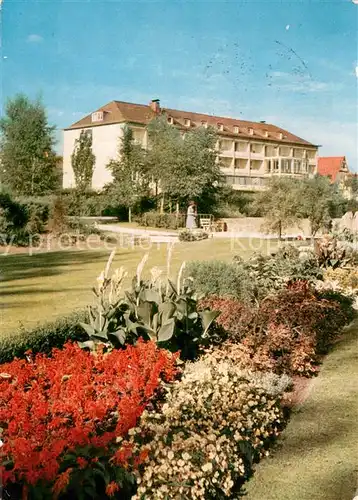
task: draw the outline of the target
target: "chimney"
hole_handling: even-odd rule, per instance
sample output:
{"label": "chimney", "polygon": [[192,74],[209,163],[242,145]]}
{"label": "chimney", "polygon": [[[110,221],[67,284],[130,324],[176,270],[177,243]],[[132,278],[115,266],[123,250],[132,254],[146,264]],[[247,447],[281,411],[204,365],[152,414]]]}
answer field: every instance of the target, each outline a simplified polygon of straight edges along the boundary
{"label": "chimney", "polygon": [[159,114],[160,110],[160,100],[158,99],[152,99],[150,103],[149,104],[150,108],[152,109],[154,113]]}

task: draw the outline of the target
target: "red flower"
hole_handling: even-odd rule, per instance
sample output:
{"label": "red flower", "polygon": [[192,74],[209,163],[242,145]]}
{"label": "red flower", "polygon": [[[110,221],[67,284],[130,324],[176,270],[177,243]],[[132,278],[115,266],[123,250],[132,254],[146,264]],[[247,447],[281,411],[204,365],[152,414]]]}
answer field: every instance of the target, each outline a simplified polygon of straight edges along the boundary
{"label": "red flower", "polygon": [[[159,387],[161,379],[170,382],[176,375],[175,361],[177,356],[158,348],[155,343],[140,341],[136,346],[129,346],[124,350],[116,350],[106,355],[99,351],[95,356],[68,342],[62,350],[54,349],[50,358],[42,354],[23,360],[17,359],[1,366],[1,371],[9,374],[10,378],[0,378],[0,426],[3,430],[2,439],[4,443],[0,450],[0,461],[9,460],[14,464],[3,476],[3,483],[20,481],[24,484],[35,484],[42,480],[52,483],[55,495],[63,490],[70,481],[72,468],[58,475],[64,455],[85,445],[109,453],[118,436],[124,436],[137,422],[144,409]],[[115,460],[125,466],[132,457],[132,449],[122,448],[116,453]],[[76,462],[81,469],[89,465],[85,458],[79,457]]]}
{"label": "red flower", "polygon": [[106,494],[111,497],[112,496],[120,489],[117,483],[113,482],[112,482],[108,484],[106,488]]}

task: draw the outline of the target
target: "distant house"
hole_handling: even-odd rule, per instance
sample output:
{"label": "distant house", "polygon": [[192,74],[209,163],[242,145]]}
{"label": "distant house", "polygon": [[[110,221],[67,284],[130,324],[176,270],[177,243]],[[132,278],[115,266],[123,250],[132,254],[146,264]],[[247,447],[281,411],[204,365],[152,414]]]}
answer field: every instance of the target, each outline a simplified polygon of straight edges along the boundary
{"label": "distant house", "polygon": [[317,170],[319,175],[325,176],[329,177],[332,183],[340,182],[344,181],[348,177],[350,173],[345,156],[340,156],[338,157],[319,157],[318,160]]}
{"label": "distant house", "polygon": [[317,146],[275,125],[262,122],[253,122],[161,107],[159,100],[155,99],[147,105],[113,101],[91,113],[64,130],[63,171],[63,187],[68,188],[75,187],[75,182],[71,164],[71,157],[75,143],[83,129],[92,135],[92,147],[96,160],[92,184],[93,189],[100,189],[111,180],[111,175],[106,166],[110,160],[116,157],[118,153],[119,138],[123,135],[124,125],[130,126],[135,140],[146,148],[148,144],[147,126],[157,115],[165,115],[170,125],[179,129],[182,133],[200,127],[214,127],[218,135],[218,147],[222,172],[228,184],[239,190],[255,191],[264,189],[270,176],[292,176],[298,178],[315,175],[317,171]]}
{"label": "distant house", "polygon": [[339,156],[335,157],[319,157],[317,165],[317,174],[328,177],[332,183],[338,184],[340,188],[345,196],[350,197],[350,190],[346,187],[346,182],[353,174],[350,172],[345,156]]}

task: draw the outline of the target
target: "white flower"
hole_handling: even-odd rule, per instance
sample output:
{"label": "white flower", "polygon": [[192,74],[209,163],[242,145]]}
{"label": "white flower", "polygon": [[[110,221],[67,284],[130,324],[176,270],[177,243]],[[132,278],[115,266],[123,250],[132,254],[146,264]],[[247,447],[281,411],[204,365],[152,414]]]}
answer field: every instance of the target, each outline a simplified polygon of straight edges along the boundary
{"label": "white flower", "polygon": [[201,468],[203,472],[211,472],[213,468],[212,464],[213,463],[209,462],[205,464],[201,467]]}

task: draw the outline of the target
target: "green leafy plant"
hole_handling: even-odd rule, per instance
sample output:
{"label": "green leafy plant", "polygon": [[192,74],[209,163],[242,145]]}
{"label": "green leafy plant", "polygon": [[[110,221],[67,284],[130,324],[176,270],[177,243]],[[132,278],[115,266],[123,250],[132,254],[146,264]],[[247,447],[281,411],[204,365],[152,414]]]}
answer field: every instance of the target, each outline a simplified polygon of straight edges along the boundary
{"label": "green leafy plant", "polygon": [[357,263],[358,259],[357,252],[346,242],[342,242],[331,236],[327,236],[316,242],[315,251],[320,266],[324,268],[332,268],[343,267],[348,265]]}
{"label": "green leafy plant", "polygon": [[148,256],[144,257],[138,267],[130,289],[123,292],[122,285],[126,274],[122,268],[109,278],[109,270],[114,257],[113,251],[105,269],[98,279],[98,287],[94,289],[96,305],[89,307],[90,322],[80,324],[89,336],[89,340],[80,344],[84,348],[95,349],[97,343],[102,343],[108,348],[119,347],[129,343],[135,343],[139,337],[153,340],[162,346],[174,352],[180,350],[182,359],[192,359],[196,357],[200,348],[214,340],[210,334],[210,328],[219,313],[211,310],[198,310],[198,302],[189,280],[181,280],[185,264],[181,268],[176,285],[167,278],[164,282],[159,279],[160,275],[154,269],[152,280],[145,281],[140,278]]}

